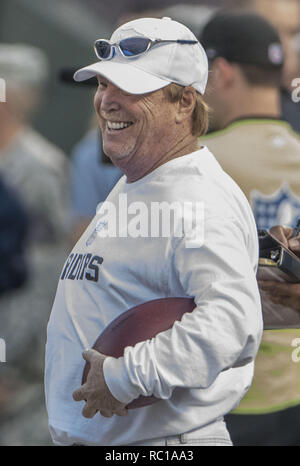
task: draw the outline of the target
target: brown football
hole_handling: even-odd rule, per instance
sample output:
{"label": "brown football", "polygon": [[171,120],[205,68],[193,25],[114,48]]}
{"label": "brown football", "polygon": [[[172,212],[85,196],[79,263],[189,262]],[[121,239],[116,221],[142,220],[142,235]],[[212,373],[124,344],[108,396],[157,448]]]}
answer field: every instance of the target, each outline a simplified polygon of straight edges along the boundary
{"label": "brown football", "polygon": [[[196,306],[192,298],[162,298],[143,303],[130,309],[123,313],[109,324],[100,335],[97,339],[92,348],[106,355],[118,358],[123,356],[124,350],[127,346],[133,346],[139,342],[153,338],[159,333],[172,327],[175,321],[181,320],[183,314],[193,311]],[[149,405],[160,400],[153,396],[147,397],[141,396],[127,405],[127,409],[137,408]],[[89,363],[85,364],[82,379],[82,384],[85,383],[89,369]]]}

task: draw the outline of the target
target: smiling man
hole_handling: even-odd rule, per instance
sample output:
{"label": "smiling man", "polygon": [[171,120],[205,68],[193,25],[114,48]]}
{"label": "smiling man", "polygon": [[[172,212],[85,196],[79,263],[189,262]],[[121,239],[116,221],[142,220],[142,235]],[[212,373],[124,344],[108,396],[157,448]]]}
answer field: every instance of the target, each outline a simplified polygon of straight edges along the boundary
{"label": "smiling man", "polygon": [[[96,75],[99,82],[94,103],[102,134],[104,151],[124,174],[107,198],[106,203],[117,217],[121,215],[118,200],[126,198],[129,214],[135,214],[133,207],[139,203],[148,212],[159,203],[169,206],[178,203],[190,206],[174,222],[186,220],[181,236],[171,229],[169,235],[146,236],[142,227],[141,234],[132,236],[121,229],[117,235],[103,234],[110,221],[109,214],[103,222],[105,203],[98,209],[95,217],[72,251],[63,269],[48,326],[46,366],[46,395],[50,429],[54,443],[62,445],[232,445],[222,417],[237,405],[251,384],[255,356],[260,343],[262,324],[260,301],[256,279],[258,245],[255,222],[248,202],[236,184],[223,171],[206,147],[198,148],[197,137],[206,132],[208,121],[207,108],[203,100],[208,71],[207,58],[201,45],[185,26],[169,19],[142,18],[126,24],[116,30],[109,41],[102,39],[96,41],[95,48],[99,61],[80,70],[75,75],[75,79],[83,80]],[[116,359],[89,349],[106,326],[127,310],[139,304],[167,297],[193,298],[196,306],[171,328],[133,346],[127,346],[122,357]],[[160,401],[141,408],[127,410],[127,405],[139,396],[153,396]],[[190,221],[199,202],[205,207],[201,220],[203,234],[197,235],[198,222]],[[85,384],[81,385],[85,360],[91,364]]]}

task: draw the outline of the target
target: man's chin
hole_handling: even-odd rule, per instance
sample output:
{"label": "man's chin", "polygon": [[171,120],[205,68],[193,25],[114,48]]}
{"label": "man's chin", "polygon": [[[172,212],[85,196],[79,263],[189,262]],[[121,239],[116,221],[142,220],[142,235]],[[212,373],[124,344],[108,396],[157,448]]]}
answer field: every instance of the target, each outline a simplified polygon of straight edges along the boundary
{"label": "man's chin", "polygon": [[117,164],[118,161],[122,161],[126,159],[128,155],[129,154],[124,153],[120,151],[111,149],[112,148],[106,148],[104,145],[103,150],[106,156],[110,159],[112,163]]}

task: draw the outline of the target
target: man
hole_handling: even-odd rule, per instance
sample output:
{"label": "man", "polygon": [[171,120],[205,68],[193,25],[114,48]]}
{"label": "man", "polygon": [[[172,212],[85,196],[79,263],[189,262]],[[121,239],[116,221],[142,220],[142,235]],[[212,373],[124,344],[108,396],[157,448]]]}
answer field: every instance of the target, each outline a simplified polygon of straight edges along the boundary
{"label": "man", "polygon": [[[49,323],[46,354],[46,395],[50,429],[54,442],[63,445],[75,444],[94,445],[160,445],[175,444],[232,445],[222,418],[243,396],[251,383],[254,358],[259,345],[262,328],[260,301],[256,280],[258,248],[255,223],[250,207],[238,187],[222,170],[213,157],[205,148],[198,150],[198,137],[207,130],[207,110],[203,100],[207,77],[207,59],[203,49],[189,29],[170,19],[143,18],[125,24],[116,30],[109,41],[99,40],[95,45],[100,61],[78,71],[74,78],[80,81],[96,74],[99,82],[94,102],[102,136],[104,151],[124,174],[74,248],[63,269]],[[125,350],[124,356],[119,358],[107,357],[91,349],[83,354],[91,366],[86,383],[80,386],[85,361],[81,357],[82,350],[91,346],[108,323],[134,306],[160,297],[193,297],[197,307],[169,330]],[[177,203],[178,215],[172,223],[174,227],[166,234],[151,234],[158,226],[152,219],[151,209],[158,203],[166,207]],[[140,395],[157,397],[161,400],[147,407],[127,410],[126,405]],[[128,206],[127,213],[141,212],[127,223],[122,220],[124,198]],[[205,221],[192,217],[200,201]],[[181,235],[178,227],[183,219],[187,221]],[[184,204],[188,207],[184,214],[180,207]],[[117,232],[113,221],[119,219]]]}
{"label": "man", "polygon": [[[211,127],[216,131],[199,140],[213,152],[223,168],[238,183],[251,203],[258,229],[268,229],[277,224],[295,225],[300,215],[300,141],[287,122],[281,120],[279,91],[284,61],[281,44],[278,33],[263,17],[253,13],[238,12],[234,13],[218,13],[204,28],[201,39],[210,61],[210,76],[207,100],[211,108]],[[299,371],[289,356],[291,341],[299,335],[299,330],[265,331],[256,364],[254,380],[251,388],[234,415],[228,418],[228,426],[235,444],[258,444],[299,444],[299,388],[300,376]]]}
{"label": "man", "polygon": [[300,126],[299,107],[298,102],[293,101],[292,94],[295,89],[294,80],[300,76],[299,34],[300,30],[300,0],[226,0],[225,4],[228,8],[250,10],[265,17],[278,31],[284,48],[285,60],[281,83],[281,105],[283,118],[289,122],[295,131],[300,132]]}

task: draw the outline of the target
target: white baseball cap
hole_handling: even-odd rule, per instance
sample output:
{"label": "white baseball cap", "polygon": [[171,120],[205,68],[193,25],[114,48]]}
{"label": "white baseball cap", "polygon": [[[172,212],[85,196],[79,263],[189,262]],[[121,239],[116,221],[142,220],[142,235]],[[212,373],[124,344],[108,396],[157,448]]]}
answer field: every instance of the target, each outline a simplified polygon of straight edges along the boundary
{"label": "white baseball cap", "polygon": [[110,40],[112,44],[129,37],[145,37],[153,40],[157,39],[164,40],[178,40],[197,41],[197,44],[164,43],[156,45],[146,52],[135,57],[127,58],[123,57],[117,48],[112,59],[100,61],[80,69],[74,75],[74,81],[84,81],[99,74],[124,91],[133,94],[142,94],[152,92],[162,88],[173,82],[183,86],[192,86],[199,94],[204,94],[208,77],[208,61],[205,51],[195,36],[186,26],[169,18],[141,18],[127,23],[118,28],[112,35]]}

